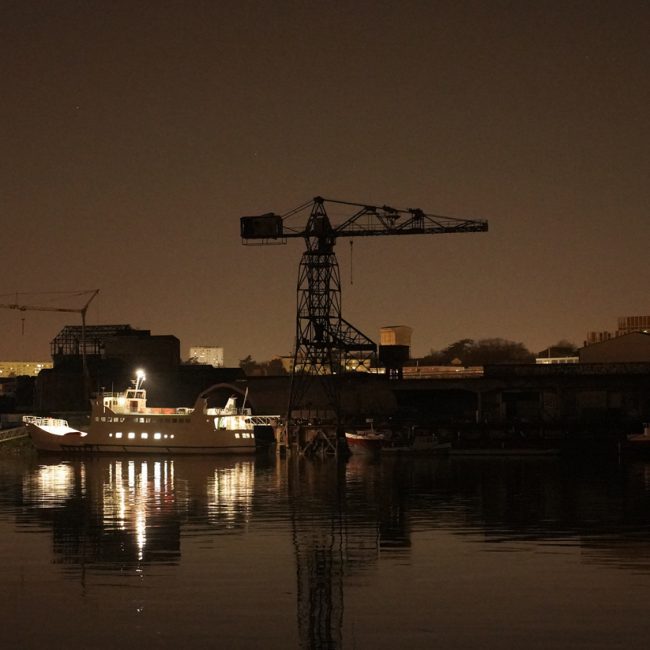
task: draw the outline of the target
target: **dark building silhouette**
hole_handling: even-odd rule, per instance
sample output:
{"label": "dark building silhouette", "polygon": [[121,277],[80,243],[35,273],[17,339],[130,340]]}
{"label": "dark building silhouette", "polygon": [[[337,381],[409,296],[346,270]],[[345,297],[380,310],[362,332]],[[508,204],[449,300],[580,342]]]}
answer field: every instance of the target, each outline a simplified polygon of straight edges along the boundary
{"label": "dark building silhouette", "polygon": [[[102,389],[122,390],[128,387],[138,368],[142,368],[147,374],[147,387],[150,403],[162,406],[192,406],[199,393],[217,383],[232,382],[244,376],[240,368],[215,368],[211,366],[181,364],[179,339],[172,335],[152,335],[150,330],[133,329],[129,324],[86,326],[85,331],[79,326],[65,326],[50,343],[54,367],[39,374],[36,381],[34,400],[35,409],[42,412],[89,411],[89,395]],[[84,377],[84,364],[87,369],[87,377]]]}

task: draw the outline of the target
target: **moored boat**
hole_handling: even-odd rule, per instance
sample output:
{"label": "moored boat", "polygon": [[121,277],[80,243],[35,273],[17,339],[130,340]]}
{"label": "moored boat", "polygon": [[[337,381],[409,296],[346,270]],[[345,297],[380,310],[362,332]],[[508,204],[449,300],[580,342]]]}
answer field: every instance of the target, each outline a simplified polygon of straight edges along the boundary
{"label": "moored boat", "polygon": [[250,408],[237,406],[237,395],[230,396],[224,407],[208,407],[208,397],[213,389],[208,389],[199,395],[193,407],[164,408],[147,406],[146,390],[141,386],[146,376],[139,370],[132,387],[122,392],[100,392],[92,402],[90,424],[87,432],[70,427],[66,420],[25,416],[24,420],[35,448],[40,451],[60,452],[65,451],[151,453],[179,453],[198,454],[221,453],[253,453],[256,449],[255,426],[272,426],[279,416],[253,415]]}
{"label": "moored boat", "polygon": [[637,453],[650,454],[650,423],[645,423],[644,428],[642,433],[633,434],[629,434],[626,441],[625,448],[630,451]]}
{"label": "moored boat", "polygon": [[429,431],[414,430],[405,436],[401,436],[397,435],[385,443],[381,450],[382,454],[408,454],[423,455],[448,454],[451,450],[451,443],[447,442],[443,442],[433,433]]}
{"label": "moored boat", "polygon": [[375,430],[372,426],[368,429],[349,430],[345,432],[346,442],[351,453],[356,454],[378,454],[389,437],[387,432]]}

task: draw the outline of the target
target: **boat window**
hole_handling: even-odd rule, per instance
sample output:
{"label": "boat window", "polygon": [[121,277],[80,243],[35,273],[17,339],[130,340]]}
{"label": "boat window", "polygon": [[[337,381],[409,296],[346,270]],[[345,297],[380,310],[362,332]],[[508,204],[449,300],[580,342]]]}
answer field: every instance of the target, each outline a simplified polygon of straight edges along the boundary
{"label": "boat window", "polygon": [[240,434],[239,433],[235,433],[235,438],[240,438]]}
{"label": "boat window", "polygon": [[150,435],[146,432],[142,432],[141,434],[141,438],[143,439],[147,439],[149,436]]}
{"label": "boat window", "polygon": [[115,438],[122,438],[123,435],[122,432],[116,432],[115,434]]}
{"label": "boat window", "polygon": [[135,433],[133,432],[129,432],[128,434],[128,438],[130,439],[134,439],[135,437]]}
{"label": "boat window", "polygon": [[171,434],[170,437],[172,440],[174,438],[174,434]]}
{"label": "boat window", "polygon": [[157,432],[155,433],[154,434],[154,439],[161,439],[161,433]]}

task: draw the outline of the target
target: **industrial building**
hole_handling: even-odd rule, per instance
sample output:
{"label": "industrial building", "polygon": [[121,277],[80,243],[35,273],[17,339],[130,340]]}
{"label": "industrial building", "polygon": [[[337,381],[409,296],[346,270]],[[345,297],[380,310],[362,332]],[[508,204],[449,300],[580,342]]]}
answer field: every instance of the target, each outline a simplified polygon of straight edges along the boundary
{"label": "industrial building", "polygon": [[629,333],[583,347],[578,352],[580,363],[650,363],[650,331],[633,331]]}
{"label": "industrial building", "polygon": [[44,369],[52,368],[53,364],[49,361],[0,361],[0,378],[23,376],[36,376]]}
{"label": "industrial building", "polygon": [[614,332],[610,331],[592,331],[588,332],[585,342],[585,346],[606,341],[614,338],[635,332],[642,331],[650,331],[650,314],[643,316],[626,316],[618,317],[617,322],[617,328]]}
{"label": "industrial building", "polygon": [[191,346],[189,352],[189,362],[199,364],[209,365],[213,367],[224,367],[224,351],[223,347],[207,346]]}

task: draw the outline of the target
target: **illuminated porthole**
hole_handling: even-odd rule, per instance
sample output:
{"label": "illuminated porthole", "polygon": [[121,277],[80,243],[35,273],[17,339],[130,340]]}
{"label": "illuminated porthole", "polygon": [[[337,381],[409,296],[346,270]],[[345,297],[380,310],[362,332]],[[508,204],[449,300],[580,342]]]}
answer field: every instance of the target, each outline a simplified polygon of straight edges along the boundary
{"label": "illuminated porthole", "polygon": [[122,432],[116,432],[115,437],[115,438],[119,438],[118,439],[123,437],[123,436]]}
{"label": "illuminated porthole", "polygon": [[174,434],[171,434],[170,437],[172,439],[174,439]]}
{"label": "illuminated porthole", "polygon": [[128,435],[128,439],[135,439],[135,433],[133,432],[129,432]]}
{"label": "illuminated porthole", "polygon": [[159,432],[155,433],[154,434],[153,438],[157,440],[161,439],[161,433],[157,433]]}
{"label": "illuminated porthole", "polygon": [[144,432],[140,434],[142,439],[147,439],[149,437],[148,433]]}
{"label": "illuminated porthole", "polygon": [[240,438],[240,434],[239,433],[235,433],[235,438],[239,439]]}

